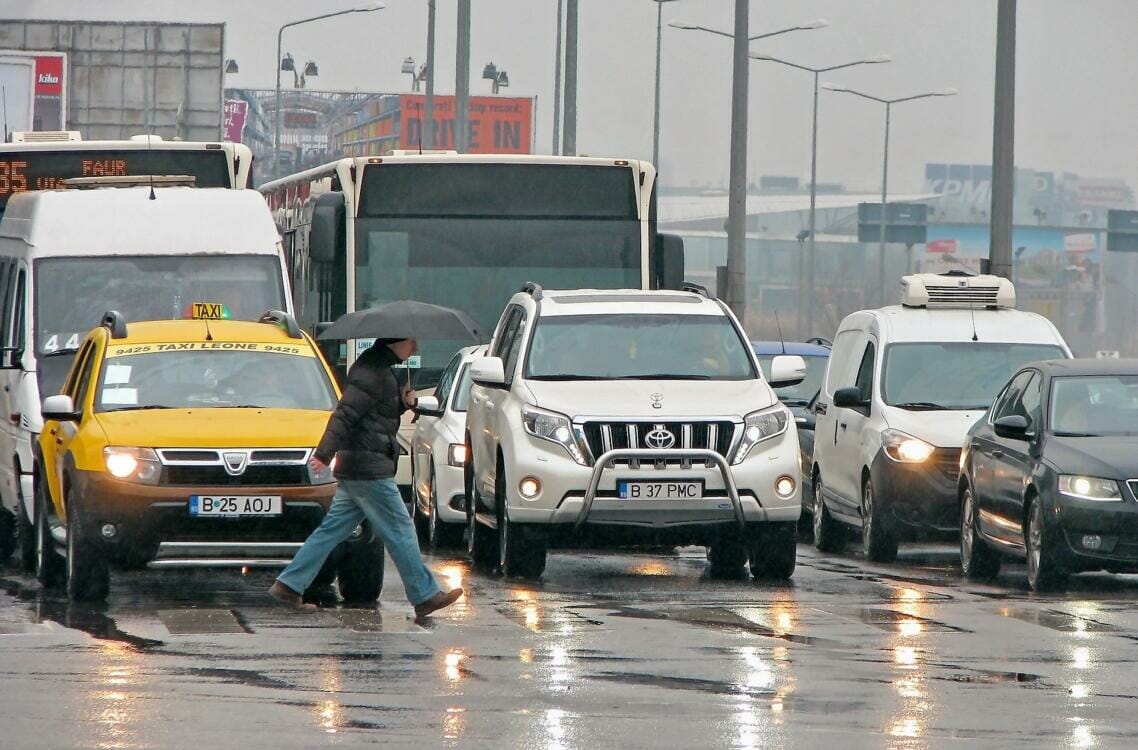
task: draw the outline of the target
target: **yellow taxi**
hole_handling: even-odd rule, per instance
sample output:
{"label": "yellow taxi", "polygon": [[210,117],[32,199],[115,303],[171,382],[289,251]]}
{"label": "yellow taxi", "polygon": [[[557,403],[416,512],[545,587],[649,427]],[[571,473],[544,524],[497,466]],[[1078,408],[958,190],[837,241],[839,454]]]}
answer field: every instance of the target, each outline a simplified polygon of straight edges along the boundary
{"label": "yellow taxi", "polygon": [[[111,311],[83,341],[60,394],[43,399],[44,428],[39,440],[35,467],[37,574],[45,585],[66,584],[71,599],[100,601],[108,595],[111,563],[137,567],[268,567],[285,565],[330,507],[336,484],[330,470],[314,472],[308,462],[339,396],[332,372],[314,343],[286,313],[268,312],[257,323],[226,320],[225,307],[217,303],[191,305],[195,319],[131,322]],[[364,526],[332,556],[317,583],[328,584],[337,575],[343,597],[358,601],[375,601],[382,585],[383,547]]]}

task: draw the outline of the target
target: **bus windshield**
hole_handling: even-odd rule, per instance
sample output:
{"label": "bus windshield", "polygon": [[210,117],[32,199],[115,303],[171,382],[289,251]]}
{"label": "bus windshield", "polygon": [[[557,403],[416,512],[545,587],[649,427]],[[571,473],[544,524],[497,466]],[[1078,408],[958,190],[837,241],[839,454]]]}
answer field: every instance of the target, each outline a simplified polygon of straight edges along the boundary
{"label": "bus windshield", "polygon": [[[490,331],[511,296],[528,280],[550,288],[640,288],[642,284],[642,229],[637,213],[632,171],[626,167],[477,164],[397,164],[366,170],[356,234],[356,308],[360,309],[398,299],[413,299],[463,309]],[[421,367],[412,374],[415,388],[432,387],[456,350],[471,341],[420,341]]]}

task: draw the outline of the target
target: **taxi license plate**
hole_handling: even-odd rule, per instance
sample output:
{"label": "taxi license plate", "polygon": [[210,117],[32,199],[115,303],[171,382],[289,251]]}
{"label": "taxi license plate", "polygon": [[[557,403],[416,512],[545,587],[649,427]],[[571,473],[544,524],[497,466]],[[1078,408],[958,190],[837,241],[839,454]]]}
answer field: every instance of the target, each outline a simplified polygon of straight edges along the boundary
{"label": "taxi license plate", "polygon": [[650,481],[628,480],[618,480],[617,486],[620,499],[633,500],[676,500],[699,499],[703,494],[703,480]]}
{"label": "taxi license plate", "polygon": [[196,495],[189,498],[189,515],[194,516],[276,516],[282,513],[282,496],[208,496]]}

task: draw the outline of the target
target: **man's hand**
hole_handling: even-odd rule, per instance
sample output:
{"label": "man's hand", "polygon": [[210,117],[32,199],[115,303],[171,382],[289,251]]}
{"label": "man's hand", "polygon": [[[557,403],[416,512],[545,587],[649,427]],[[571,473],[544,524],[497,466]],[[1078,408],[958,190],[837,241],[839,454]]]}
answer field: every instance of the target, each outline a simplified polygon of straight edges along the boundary
{"label": "man's hand", "polygon": [[318,474],[325,471],[329,466],[314,455],[310,460],[309,464],[314,474]]}
{"label": "man's hand", "polygon": [[417,398],[413,390],[410,386],[405,386],[402,391],[401,395],[403,404],[408,408],[414,408],[417,403]]}

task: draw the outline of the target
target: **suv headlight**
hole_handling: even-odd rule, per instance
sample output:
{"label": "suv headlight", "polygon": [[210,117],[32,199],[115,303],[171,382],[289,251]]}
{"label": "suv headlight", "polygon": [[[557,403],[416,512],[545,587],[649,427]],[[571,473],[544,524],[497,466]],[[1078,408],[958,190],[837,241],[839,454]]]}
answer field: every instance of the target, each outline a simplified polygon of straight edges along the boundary
{"label": "suv headlight", "polygon": [[1122,499],[1118,484],[1115,480],[1077,475],[1059,475],[1058,480],[1058,487],[1061,494],[1079,499],[1099,501],[1121,501]]}
{"label": "suv headlight", "polygon": [[162,466],[155,451],[149,448],[127,447],[105,447],[104,452],[104,459],[107,472],[113,477],[120,480],[149,485],[157,485],[161,477]]}
{"label": "suv headlight", "polygon": [[921,463],[927,460],[935,450],[934,446],[922,440],[895,429],[886,429],[881,432],[882,445],[887,457],[894,461],[904,463]]}
{"label": "suv headlight", "polygon": [[309,478],[310,484],[317,485],[329,484],[335,482],[334,472],[336,461],[335,455],[328,464],[318,471],[314,470],[311,464],[311,460],[306,464]]}
{"label": "suv headlight", "polygon": [[790,422],[790,412],[780,404],[775,407],[749,414],[745,418],[743,436],[732,461],[732,465],[741,463],[747,456],[754,446],[759,443],[783,434],[787,429]]}
{"label": "suv headlight", "polygon": [[533,406],[525,405],[522,410],[523,424],[526,432],[535,437],[561,445],[578,464],[587,466],[587,460],[573,432],[571,421],[567,416],[554,412],[546,411]]}

